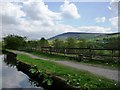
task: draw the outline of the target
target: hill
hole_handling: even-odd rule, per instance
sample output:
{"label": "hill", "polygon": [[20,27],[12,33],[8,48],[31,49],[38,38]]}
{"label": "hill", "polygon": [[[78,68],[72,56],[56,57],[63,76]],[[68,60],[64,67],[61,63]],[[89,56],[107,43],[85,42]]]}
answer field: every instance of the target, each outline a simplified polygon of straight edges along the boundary
{"label": "hill", "polygon": [[97,38],[106,38],[109,37],[107,38],[114,37],[118,37],[120,34],[120,32],[116,33],[105,34],[97,36]]}
{"label": "hill", "polygon": [[[106,34],[104,33],[86,33],[72,32],[69,32],[61,34],[55,36],[48,39],[49,40],[51,41],[56,39],[65,40],[70,37],[72,37],[76,39],[92,39],[99,36],[104,36]],[[108,33],[107,32],[107,34],[108,34]]]}

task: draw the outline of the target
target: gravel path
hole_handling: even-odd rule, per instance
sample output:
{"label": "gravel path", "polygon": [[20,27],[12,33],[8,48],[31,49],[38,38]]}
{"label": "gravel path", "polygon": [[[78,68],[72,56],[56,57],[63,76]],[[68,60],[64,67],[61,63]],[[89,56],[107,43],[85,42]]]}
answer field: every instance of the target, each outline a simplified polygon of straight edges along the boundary
{"label": "gravel path", "polygon": [[[84,70],[92,73],[95,74],[106,77],[107,78],[113,80],[118,81],[118,71],[116,70],[112,70],[98,67],[88,65],[84,65],[76,62],[64,61],[52,61],[54,62],[62,64],[68,66],[82,70]],[[17,54],[24,54],[30,56],[32,58],[45,60],[49,60],[50,59],[44,58],[42,58],[28,53],[24,52],[16,51],[11,51]]]}
{"label": "gravel path", "polygon": [[73,62],[75,63],[67,61],[57,61],[57,62],[68,66],[82,70],[85,70],[90,72],[94,74],[95,74],[106,77],[107,78],[113,80],[118,81],[118,71],[116,70],[112,70],[103,68],[97,67],[86,65],[85,65],[78,63]]}

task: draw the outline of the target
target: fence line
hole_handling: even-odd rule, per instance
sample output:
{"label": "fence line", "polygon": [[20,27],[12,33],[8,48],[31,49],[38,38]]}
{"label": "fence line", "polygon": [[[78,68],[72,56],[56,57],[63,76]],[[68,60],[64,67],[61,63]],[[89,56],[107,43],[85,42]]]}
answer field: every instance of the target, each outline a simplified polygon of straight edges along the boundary
{"label": "fence line", "polygon": [[[101,49],[93,48],[61,48],[47,47],[42,47],[41,50],[41,52],[47,53],[51,53],[52,55],[52,53],[57,54],[72,55],[70,56],[75,55],[80,58],[81,58],[85,57],[83,58],[89,58],[89,60],[92,60],[94,56],[95,57],[99,57],[97,56],[102,57],[106,58],[105,57],[108,59],[110,58],[110,59],[115,61],[115,60],[119,61],[120,59],[120,49],[112,48]],[[109,53],[107,54],[103,54],[103,50],[104,52],[105,53],[106,50],[106,53]]]}
{"label": "fence line", "polygon": [[42,48],[37,49],[39,48],[31,48],[31,50],[38,51],[44,53],[56,54],[65,56],[69,56],[71,59],[71,57],[79,60],[83,60],[87,59],[88,60],[98,60],[107,61],[120,62],[120,48],[116,49],[117,48],[106,48],[102,49],[94,48],[62,48],[48,47],[40,47]]}

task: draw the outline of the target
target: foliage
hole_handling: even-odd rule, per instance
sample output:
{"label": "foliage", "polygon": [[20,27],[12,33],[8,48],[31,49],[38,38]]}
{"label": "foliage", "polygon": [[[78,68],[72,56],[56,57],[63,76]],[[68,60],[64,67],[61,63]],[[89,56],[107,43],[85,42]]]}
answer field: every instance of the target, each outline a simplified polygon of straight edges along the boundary
{"label": "foliage", "polygon": [[69,48],[74,48],[78,46],[76,46],[77,42],[75,38],[69,37],[68,39],[67,37],[66,43],[66,47]]}
{"label": "foliage", "polygon": [[44,38],[40,38],[42,39],[39,41],[41,47],[48,47],[49,45],[48,41]]}
{"label": "foliage", "polygon": [[38,42],[34,40],[33,42],[33,40],[29,40],[28,42],[27,40],[26,47],[30,49],[34,48],[38,46]]}
{"label": "foliage", "polygon": [[91,41],[94,41],[98,43],[96,44],[102,47],[100,48],[117,48],[115,49],[119,48],[119,46],[120,40],[119,42],[120,38],[120,34],[118,32],[118,34],[107,36],[96,38]]}
{"label": "foliage", "polygon": [[33,65],[29,71],[33,74],[37,72],[38,70],[37,66],[35,64],[34,67]]}
{"label": "foliage", "polygon": [[86,48],[87,46],[86,40],[82,39],[81,38],[78,42],[78,47],[81,48]]}
{"label": "foliage", "polygon": [[39,39],[41,40],[31,40],[27,41],[26,45],[27,49],[39,49],[40,51],[41,47],[48,47],[49,46],[49,42],[44,38]]}
{"label": "foliage", "polygon": [[53,81],[51,77],[51,76],[46,73],[44,73],[46,72],[41,70],[40,73],[39,77],[44,76],[42,77],[43,79],[42,83],[45,84],[45,82],[48,86],[52,85]]}
{"label": "foliage", "polygon": [[61,48],[65,47],[65,45],[64,41],[57,39],[56,39],[51,43],[53,43],[52,46],[56,48]]}
{"label": "foliage", "polygon": [[4,40],[4,44],[5,46],[3,47],[10,49],[18,49],[25,46],[26,42],[25,44],[26,37],[23,37],[15,35],[9,35],[3,38]]}
{"label": "foliage", "polygon": [[104,47],[107,48],[119,48],[119,44],[120,40],[119,42],[120,38],[120,35],[119,37],[107,38],[103,38],[103,40],[105,43]]}
{"label": "foliage", "polygon": [[40,69],[42,70],[38,70],[38,67],[35,65],[33,65],[29,71],[32,76],[33,76],[37,73],[39,73],[39,78],[42,78],[43,79],[42,83],[45,84],[49,85],[48,86],[52,85],[53,81],[50,75],[48,75],[45,71],[45,70]]}
{"label": "foliage", "polygon": [[2,42],[0,42],[0,50],[2,50]]}
{"label": "foliage", "polygon": [[[5,48],[12,49],[26,48],[29,49],[36,49],[40,50],[42,46],[43,47],[47,47],[51,45],[52,46],[56,48],[65,48],[63,47],[72,48],[77,48],[75,47],[80,48],[119,48],[119,46],[120,34],[116,34],[114,35],[110,35],[102,37],[103,36],[92,39],[84,39],[80,38],[79,40],[72,37],[68,37],[67,39],[63,41],[64,40],[55,39],[54,41],[50,42],[43,37],[39,40],[30,40],[26,41],[26,37],[23,37],[15,35],[9,35],[3,38],[4,42],[4,44]],[[88,35],[89,37],[89,34]]]}

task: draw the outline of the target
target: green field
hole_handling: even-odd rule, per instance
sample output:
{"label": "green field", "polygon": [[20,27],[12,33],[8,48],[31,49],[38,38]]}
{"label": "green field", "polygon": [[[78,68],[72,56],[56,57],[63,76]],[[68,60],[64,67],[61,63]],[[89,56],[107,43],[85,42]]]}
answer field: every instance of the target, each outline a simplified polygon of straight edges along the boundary
{"label": "green field", "polygon": [[55,62],[41,60],[37,59],[33,59],[28,56],[20,54],[18,54],[17,59],[26,63],[27,63],[31,65],[36,65],[40,71],[43,70],[46,72],[51,73],[53,75],[59,76],[65,79],[67,81],[65,82],[71,85],[81,87],[90,89],[95,88],[115,88],[117,86],[117,82],[115,82],[111,80],[105,79],[104,77],[98,76],[95,75],[88,72],[82,71],[69,67],[54,63]]}

